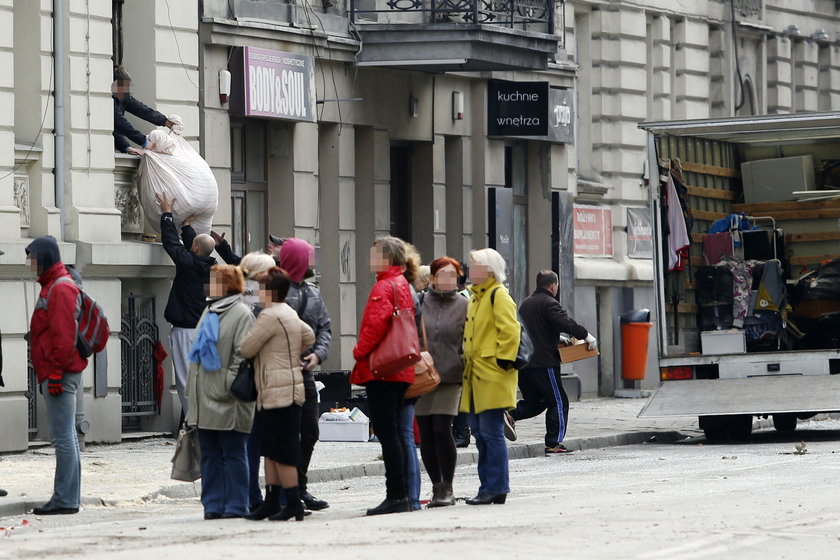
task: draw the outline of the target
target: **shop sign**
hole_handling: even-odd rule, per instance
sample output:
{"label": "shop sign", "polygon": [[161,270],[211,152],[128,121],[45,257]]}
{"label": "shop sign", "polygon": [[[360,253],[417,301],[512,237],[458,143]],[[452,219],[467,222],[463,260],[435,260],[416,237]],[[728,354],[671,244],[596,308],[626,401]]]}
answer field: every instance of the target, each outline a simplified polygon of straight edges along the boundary
{"label": "shop sign", "polygon": [[612,209],[608,207],[574,205],[574,255],[579,256],[608,257],[613,255],[612,238]]}
{"label": "shop sign", "polygon": [[246,116],[265,117],[299,121],[316,122],[315,110],[314,56],[297,54],[251,47],[236,48],[231,60],[232,86],[231,90],[230,107],[232,113]]}
{"label": "shop sign", "polygon": [[627,228],[628,256],[632,258],[653,259],[652,230],[649,208],[627,208]]}
{"label": "shop sign", "polygon": [[548,135],[549,113],[549,82],[517,82],[492,80],[487,82],[487,136],[544,136]]}

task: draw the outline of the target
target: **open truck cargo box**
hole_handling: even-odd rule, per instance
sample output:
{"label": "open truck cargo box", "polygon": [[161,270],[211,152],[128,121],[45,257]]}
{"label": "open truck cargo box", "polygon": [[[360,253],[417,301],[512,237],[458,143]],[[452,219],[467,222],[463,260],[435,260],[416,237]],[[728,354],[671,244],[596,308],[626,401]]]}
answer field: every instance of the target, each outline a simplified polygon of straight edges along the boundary
{"label": "open truck cargo box", "polygon": [[[651,210],[655,240],[655,318],[662,382],[639,416],[699,416],[703,431],[720,433],[726,422],[749,428],[751,415],[771,414],[779,429],[795,427],[795,420],[813,413],[840,411],[840,327],[832,323],[813,327],[815,321],[840,308],[840,298],[803,297],[795,281],[809,270],[840,256],[840,112],[641,123],[639,127],[648,132]],[[749,313],[743,314],[744,287],[739,290],[740,308],[708,294],[707,277],[696,272],[717,265],[702,250],[713,223],[729,217],[735,260],[778,261],[779,276],[776,282],[745,288],[773,305],[756,314],[755,299],[749,299]],[[670,273],[662,235],[669,218],[663,198],[664,183],[658,180],[661,174],[681,182],[680,201],[691,209],[684,213],[690,241],[690,253],[679,261],[686,266]],[[788,162],[793,157],[802,162],[813,161],[813,170],[803,163],[796,168],[797,184],[778,187],[784,194],[769,202],[745,196],[744,180],[749,180],[750,165]],[[760,258],[734,252],[742,230],[750,230],[760,223],[767,229],[772,256]],[[733,328],[744,329],[747,350],[731,352],[719,344],[708,344],[720,333],[706,334],[706,347],[701,346],[701,332]],[[734,226],[730,215],[741,212],[752,217],[751,227]],[[797,332],[786,332],[786,323],[801,318],[806,339]],[[767,297],[764,288],[776,288],[787,286],[780,297]],[[780,183],[773,173],[767,183]],[[812,191],[811,174],[816,178]]]}
{"label": "open truck cargo box", "polygon": [[818,376],[769,376],[737,379],[663,381],[640,413],[638,417],[657,417],[682,416],[801,413],[840,411],[840,375],[822,375]]}

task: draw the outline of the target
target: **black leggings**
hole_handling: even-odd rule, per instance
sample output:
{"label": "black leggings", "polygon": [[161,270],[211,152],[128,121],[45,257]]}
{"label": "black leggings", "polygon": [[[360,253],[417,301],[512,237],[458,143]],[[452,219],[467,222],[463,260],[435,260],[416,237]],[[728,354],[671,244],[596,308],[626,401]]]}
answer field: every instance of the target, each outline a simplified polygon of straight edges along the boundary
{"label": "black leggings", "polygon": [[401,419],[404,402],[404,395],[409,384],[400,382],[370,381],[365,385],[371,424],[375,433],[381,444],[386,478],[386,498],[391,499],[405,499],[408,495],[408,489],[406,477],[406,464],[408,451],[402,432]]}
{"label": "black leggings", "polygon": [[423,462],[432,483],[452,482],[457,461],[457,451],[452,431],[452,425],[455,417],[450,415],[429,415],[416,417],[421,436],[421,454]]}

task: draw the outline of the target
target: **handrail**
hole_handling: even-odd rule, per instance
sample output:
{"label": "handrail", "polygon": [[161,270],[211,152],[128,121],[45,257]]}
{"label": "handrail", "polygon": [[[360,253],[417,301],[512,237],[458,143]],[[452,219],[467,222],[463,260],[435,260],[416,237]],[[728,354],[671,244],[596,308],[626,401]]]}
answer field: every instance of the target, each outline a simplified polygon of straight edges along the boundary
{"label": "handrail", "polygon": [[[405,24],[429,23],[436,24],[484,24],[504,26],[512,28],[528,28],[534,25],[545,26],[543,32],[552,34],[554,30],[554,11],[555,0],[372,0],[374,9],[358,9],[356,0],[350,0],[350,18],[352,23],[378,23],[378,14],[422,14],[423,22],[412,21]],[[387,7],[377,9],[378,5]]]}

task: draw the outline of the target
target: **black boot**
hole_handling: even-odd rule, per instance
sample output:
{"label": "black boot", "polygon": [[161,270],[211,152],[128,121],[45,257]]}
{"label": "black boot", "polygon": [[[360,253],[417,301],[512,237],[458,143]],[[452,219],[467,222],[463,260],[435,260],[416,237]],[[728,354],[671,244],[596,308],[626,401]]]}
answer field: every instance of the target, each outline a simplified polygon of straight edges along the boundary
{"label": "black boot", "polygon": [[281,511],[280,500],[280,487],[276,485],[267,485],[264,501],[255,511],[244,516],[247,520],[263,520]]}
{"label": "black boot", "polygon": [[303,521],[305,516],[303,504],[301,499],[299,486],[288,488],[283,488],[286,500],[286,505],[279,513],[269,516],[269,521],[287,521],[292,518],[298,521]]}
{"label": "black boot", "polygon": [[368,516],[412,511],[411,504],[408,497],[403,497],[399,498],[386,498],[381,504],[374,508],[368,509],[366,513]]}
{"label": "black boot", "polygon": [[308,491],[304,490],[301,495],[303,501],[306,509],[317,511],[325,509],[329,507],[329,505],[327,501],[319,499],[315,497],[311,494]]}

